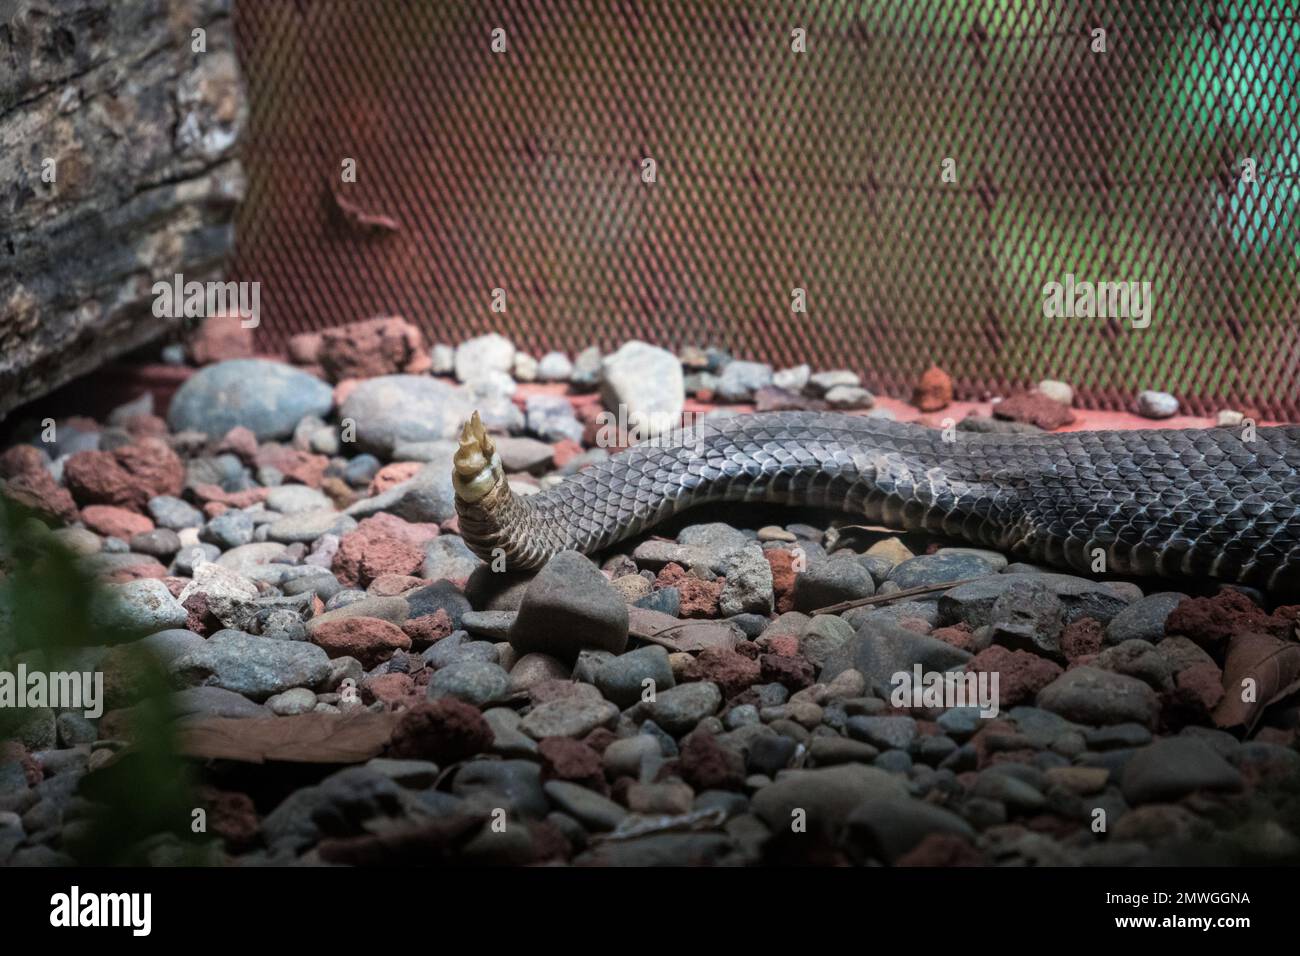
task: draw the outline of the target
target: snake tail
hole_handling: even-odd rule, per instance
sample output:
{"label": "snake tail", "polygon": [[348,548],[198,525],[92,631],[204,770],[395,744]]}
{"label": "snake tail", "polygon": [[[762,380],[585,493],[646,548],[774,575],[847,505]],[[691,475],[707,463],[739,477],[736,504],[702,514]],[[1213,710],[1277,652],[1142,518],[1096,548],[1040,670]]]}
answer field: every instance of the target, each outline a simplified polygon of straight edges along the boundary
{"label": "snake tail", "polygon": [[539,493],[519,497],[510,490],[499,455],[476,415],[464,428],[452,475],[461,532],[469,548],[486,560],[503,557],[509,570],[536,569],[561,550],[597,553],[686,509],[713,502],[766,502],[837,510],[899,531],[922,530],[1008,553],[1015,558],[1087,574],[1213,578],[1289,593],[1300,591],[1300,426],[1259,427],[1249,439],[1229,428],[996,434],[943,431],[887,420],[832,412],[775,412],[710,419],[608,457]]}

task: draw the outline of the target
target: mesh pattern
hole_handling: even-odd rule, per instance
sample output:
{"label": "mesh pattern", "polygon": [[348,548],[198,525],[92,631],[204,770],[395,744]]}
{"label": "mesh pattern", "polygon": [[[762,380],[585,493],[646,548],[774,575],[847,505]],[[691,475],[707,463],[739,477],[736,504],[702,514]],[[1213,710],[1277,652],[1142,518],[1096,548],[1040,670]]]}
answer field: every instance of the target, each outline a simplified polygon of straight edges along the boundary
{"label": "mesh pattern", "polygon": [[[499,330],[533,353],[643,338],[669,346],[713,342],[774,363],[856,368],[876,390],[903,396],[928,363],[943,365],[967,399],[1057,376],[1073,383],[1084,406],[1120,409],[1140,387],[1173,391],[1193,413],[1243,406],[1273,417],[1300,417],[1300,229],[1300,1],[1286,0],[807,2],[764,0],[504,0],[492,3],[397,0],[238,0],[235,24],[253,109],[244,148],[250,190],[238,218],[237,278],[262,280],[262,347],[277,350],[291,334],[386,312],[406,315],[438,342]],[[1151,326],[1140,330],[1122,318],[1046,318],[1043,286],[1066,279],[1152,283]],[[351,207],[392,218],[398,230],[367,229],[340,210]],[[357,160],[357,182],[340,183],[342,158]],[[792,289],[807,290],[807,314],[792,313]],[[492,289],[506,289],[507,312],[491,311]],[[792,52],[792,29],[806,29],[806,54]],[[496,27],[505,29],[507,53],[489,49]],[[657,182],[642,182],[644,158],[656,160]],[[1094,52],[1096,27],[1105,29],[1106,52]],[[941,180],[945,159],[953,160],[956,182]]]}

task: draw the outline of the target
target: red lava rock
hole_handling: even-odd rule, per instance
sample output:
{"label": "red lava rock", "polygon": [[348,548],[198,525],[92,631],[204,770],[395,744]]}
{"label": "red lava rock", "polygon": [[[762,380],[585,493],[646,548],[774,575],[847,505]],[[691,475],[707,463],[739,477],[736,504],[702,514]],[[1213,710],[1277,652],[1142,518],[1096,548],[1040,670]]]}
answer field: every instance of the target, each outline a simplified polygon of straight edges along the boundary
{"label": "red lava rock", "polygon": [[1230,638],[1238,634],[1257,633],[1286,638],[1295,625],[1294,608],[1279,608],[1275,614],[1268,614],[1243,593],[1234,589],[1227,588],[1212,597],[1188,598],[1180,602],[1167,618],[1165,628],[1166,635],[1183,635],[1209,651],[1227,643]]}
{"label": "red lava rock", "polygon": [[568,439],[563,439],[553,444],[553,460],[556,468],[562,468],[584,451],[583,447],[578,443]]}
{"label": "red lava rock", "polygon": [[209,504],[219,504],[226,508],[244,509],[263,502],[271,489],[262,487],[236,492],[228,492],[214,484],[196,484],[191,490],[195,497],[205,510]]}
{"label": "red lava rock", "polygon": [[151,557],[141,555],[140,560],[127,566],[114,568],[110,573],[100,576],[99,580],[108,583],[126,583],[130,581],[149,578],[162,580],[168,576],[167,568]]}
{"label": "red lava rock", "polygon": [[660,571],[655,583],[655,589],[672,586],[678,589],[680,597],[679,617],[689,619],[715,618],[718,613],[718,603],[724,584],[724,580],[705,581],[687,573],[680,565],[669,563]]}
{"label": "red lava rock", "polygon": [[121,447],[112,452],[90,451],[79,452],[69,457],[64,467],[64,481],[74,498],[82,504],[102,504],[115,505],[141,512],[150,498],[160,495],[180,495],[184,482],[184,465],[174,451],[162,439],[144,438],[133,444]]}
{"label": "red lava rock", "polygon": [[429,759],[441,765],[456,762],[486,750],[492,744],[494,737],[492,730],[476,707],[453,698],[444,698],[437,701],[418,702],[404,713],[394,730],[390,743],[391,756],[400,758]]}
{"label": "red lava rock", "polygon": [[418,462],[395,462],[379,469],[374,476],[367,490],[367,496],[379,495],[395,486],[411,479],[422,469],[423,465]]}
{"label": "red lava rock", "polygon": [[207,595],[202,592],[194,592],[182,604],[188,613],[186,629],[206,637],[220,629],[222,625],[209,611]]}
{"label": "red lava rock", "polygon": [[414,681],[409,675],[401,673],[390,673],[367,678],[362,682],[360,688],[363,703],[368,704],[377,701],[391,708],[400,703],[404,703],[415,691]]}
{"label": "red lava rock", "polygon": [[766,683],[780,683],[792,692],[800,690],[813,684],[815,680],[815,667],[811,662],[800,656],[783,656],[769,653],[761,656],[759,660],[762,681]]}
{"label": "red lava rock", "polygon": [[398,373],[419,374],[429,370],[431,363],[420,329],[401,317],[387,315],[323,330],[316,354],[316,360],[332,383],[349,378],[366,378]]}
{"label": "red lava rock", "polygon": [[773,588],[775,599],[775,609],[778,614],[793,610],[793,595],[795,580],[797,575],[793,567],[794,557],[790,551],[779,549],[767,549],[763,553],[770,566],[773,580]]}
{"label": "red lava rock", "polygon": [[324,649],[330,658],[349,656],[356,658],[367,670],[387,660],[398,650],[408,650],[412,640],[396,625],[378,618],[362,617],[353,617],[323,622],[315,627],[310,634],[312,642]]}
{"label": "red lava rock", "polygon": [[259,823],[254,802],[247,794],[234,791],[225,791],[206,785],[198,788],[198,796],[206,809],[208,828],[235,846],[249,845],[257,838]]}
{"label": "red lava rock", "polygon": [[377,578],[389,575],[413,576],[422,568],[427,543],[439,534],[437,525],[411,523],[388,513],[381,513],[362,520],[356,529],[343,537],[331,567],[341,583],[353,587],[364,587]]}
{"label": "red lava rock", "polygon": [[296,482],[315,488],[319,487],[323,479],[329,460],[326,456],[272,443],[258,447],[256,462],[259,466],[273,467],[281,473],[287,482]]}
{"label": "red lava rock", "polygon": [[367,593],[376,596],[398,596],[408,591],[428,583],[426,579],[408,575],[389,574],[376,577],[367,588]]}
{"label": "red lava rock", "polygon": [[603,755],[606,748],[618,738],[614,732],[604,727],[598,727],[589,733],[582,741],[598,753]]}
{"label": "red lava rock", "polygon": [[123,426],[132,437],[137,439],[148,438],[166,439],[170,433],[169,427],[164,419],[156,415],[142,413],[130,416],[124,421]]}
{"label": "red lava rock", "polygon": [[1175,689],[1162,695],[1162,714],[1166,725],[1180,727],[1189,724],[1206,724],[1212,722],[1211,715],[1224,695],[1223,674],[1216,664],[1206,661],[1183,669],[1175,675]]}
{"label": "red lava rock", "polygon": [[977,849],[966,840],[953,834],[928,833],[917,845],[894,861],[894,866],[907,867],[974,867],[984,865],[984,859]]}
{"label": "red lava rock", "polygon": [[190,582],[190,578],[169,575],[162,580],[165,585],[173,597],[179,597],[179,595]]}
{"label": "red lava rock", "polygon": [[930,632],[931,636],[961,650],[971,651],[974,640],[973,632],[971,626],[965,622],[961,622],[951,626],[935,629]]}
{"label": "red lava rock", "polygon": [[244,426],[236,426],[228,431],[219,442],[215,449],[217,453],[230,453],[235,455],[246,463],[251,463],[256,460],[259,446],[256,436],[251,430]]}
{"label": "red lava rock", "polygon": [[568,839],[559,828],[549,821],[543,820],[526,823],[533,848],[534,861],[538,863],[567,861],[574,851]]}
{"label": "red lava rock", "polygon": [[78,510],[73,497],[66,488],[60,486],[42,465],[39,470],[18,474],[3,483],[5,494],[18,504],[28,508],[40,515],[59,522],[70,523],[78,519]]}
{"label": "red lava rock", "polygon": [[76,500],[84,504],[104,503],[121,505],[138,511],[143,509],[148,497],[134,482],[131,475],[119,463],[113,453],[98,451],[82,451],[69,456],[64,467],[64,482]]}
{"label": "red lava rock", "polygon": [[913,392],[912,404],[924,413],[937,412],[951,403],[953,399],[953,384],[949,375],[942,369],[937,366],[931,366],[922,375]]}
{"label": "red lava rock", "polygon": [[143,438],[130,445],[116,449],[113,453],[118,463],[127,471],[131,478],[145,493],[144,500],[161,495],[179,496],[183,488],[185,477],[185,467],[178,455],[165,441],[157,438]]}
{"label": "red lava rock", "polygon": [[401,626],[402,631],[411,639],[413,647],[422,648],[430,645],[450,635],[454,629],[453,624],[445,609],[439,608],[433,613],[406,620]]}
{"label": "red lava rock", "polygon": [[6,449],[0,456],[0,477],[9,478],[40,471],[47,471],[45,464],[45,457],[39,449],[31,445],[25,444],[19,444]]}
{"label": "red lava rock", "polygon": [[758,661],[727,648],[711,647],[700,652],[695,659],[693,669],[698,675],[699,680],[712,681],[718,685],[725,699],[729,699],[762,680],[762,670]]}
{"label": "red lava rock", "polygon": [[253,328],[244,326],[244,320],[239,315],[215,315],[206,318],[190,337],[187,343],[187,350],[194,364],[204,365],[232,359],[250,358],[255,355]]}
{"label": "red lava rock", "polygon": [[1095,655],[1101,652],[1104,639],[1104,628],[1099,622],[1091,618],[1084,617],[1076,620],[1067,625],[1062,632],[1059,643],[1062,651],[1071,663],[1077,658]]}
{"label": "red lava rock", "polygon": [[779,634],[769,637],[764,637],[760,639],[763,646],[769,655],[773,655],[781,657],[794,657],[798,655],[799,647],[799,639],[797,635],[791,634]]}
{"label": "red lava rock", "polygon": [[539,741],[538,749],[543,761],[543,779],[556,779],[572,781],[589,787],[603,794],[608,790],[604,775],[601,755],[584,743],[570,738],[548,737]]}
{"label": "red lava rock", "polygon": [[729,790],[741,788],[744,780],[744,768],[738,756],[723,749],[711,734],[697,731],[690,734],[682,741],[677,766],[679,775],[698,792],[715,789]]}
{"label": "red lava rock", "polygon": [[320,352],[323,340],[323,332],[303,332],[291,336],[287,343],[287,351],[290,359],[294,364],[303,365],[319,365]]}
{"label": "red lava rock", "polygon": [[152,520],[136,512],[112,505],[89,505],[81,510],[81,518],[88,528],[101,535],[115,537],[128,542],[133,535],[154,530],[154,524]]}
{"label": "red lava rock", "polygon": [[993,416],[1000,419],[1028,423],[1049,431],[1072,423],[1076,420],[1072,409],[1035,390],[1012,395],[992,407]]}
{"label": "red lava rock", "polygon": [[1000,645],[993,645],[978,654],[967,663],[966,671],[977,673],[998,673],[999,677],[999,706],[1002,711],[1023,703],[1032,703],[1036,693],[1063,673],[1063,668],[1053,662],[1030,652],[1021,650],[1012,651]]}

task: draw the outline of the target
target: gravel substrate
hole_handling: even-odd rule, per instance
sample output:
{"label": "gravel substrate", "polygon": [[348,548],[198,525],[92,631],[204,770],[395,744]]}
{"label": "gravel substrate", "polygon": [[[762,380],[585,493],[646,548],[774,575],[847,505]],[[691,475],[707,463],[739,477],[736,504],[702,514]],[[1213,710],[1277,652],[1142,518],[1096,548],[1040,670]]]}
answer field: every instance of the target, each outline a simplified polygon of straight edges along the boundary
{"label": "gravel substrate", "polygon": [[[843,516],[736,509],[694,516],[596,559],[566,552],[533,577],[496,574],[458,538],[449,466],[459,425],[476,408],[495,436],[517,494],[546,487],[610,452],[595,443],[602,406],[660,422],[692,409],[815,407],[870,411],[874,399],[851,371],[770,368],[707,349],[674,354],[637,342],[611,354],[525,356],[500,335],[428,350],[393,318],[294,343],[296,365],[246,357],[205,366],[186,381],[162,419],[148,401],[57,423],[55,442],[35,437],[0,454],[6,492],[39,512],[105,586],[91,613],[101,641],[81,658],[105,676],[107,712],[93,720],[72,709],[37,711],[0,755],[0,864],[67,863],[86,799],[77,786],[127,749],[142,683],[129,651],[146,647],[164,668],[184,728],[232,724],[231,738],[283,747],[260,765],[247,756],[192,751],[214,855],[243,864],[406,862],[644,864],[877,863],[900,865],[1079,865],[1279,861],[1300,857],[1296,694],[1262,674],[1271,659],[1294,668],[1296,607],[1272,607],[1261,594],[1200,583],[1089,580],[925,536],[841,529]],[[952,689],[968,674],[998,693],[977,705],[896,693],[900,673]],[[1023,401],[1026,421],[1068,422],[1068,385],[1050,383]],[[918,385],[916,403],[932,412],[951,399],[951,386],[935,368]],[[890,593],[958,581],[964,584],[891,603]],[[1257,678],[1261,703],[1240,700],[1243,678]],[[831,615],[818,609],[867,598],[876,601]],[[0,647],[0,670],[25,659]]]}

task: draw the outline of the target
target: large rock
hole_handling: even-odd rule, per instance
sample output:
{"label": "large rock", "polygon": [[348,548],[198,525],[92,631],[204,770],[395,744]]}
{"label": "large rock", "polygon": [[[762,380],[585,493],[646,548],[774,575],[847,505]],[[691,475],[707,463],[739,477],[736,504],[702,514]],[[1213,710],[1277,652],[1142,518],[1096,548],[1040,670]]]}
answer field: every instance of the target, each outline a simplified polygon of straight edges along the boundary
{"label": "large rock", "polygon": [[195,430],[216,438],[238,426],[247,427],[261,440],[288,438],[301,419],[310,415],[322,417],[329,413],[333,400],[332,389],[319,379],[289,365],[262,359],[237,359],[212,365],[200,370],[184,383],[173,398],[167,419],[173,431]]}
{"label": "large rock", "polygon": [[912,849],[930,834],[945,834],[973,842],[976,835],[968,823],[952,812],[930,803],[907,796],[883,795],[866,799],[853,810],[846,822],[846,840],[857,852],[892,863]]}
{"label": "large rock", "polygon": [[510,633],[510,643],[520,655],[538,651],[572,663],[582,649],[597,649],[620,654],[626,645],[629,624],[627,608],[619,592],[614,589],[591,561],[576,552],[566,551],[555,555],[528,585]]}
{"label": "large rock", "polygon": [[796,821],[807,827],[805,831],[832,837],[837,836],[854,809],[869,799],[907,798],[906,782],[881,769],[853,763],[834,767],[784,772],[772,783],[760,789],[752,799],[752,809],[773,832],[792,833]]}
{"label": "large rock", "polygon": [[993,575],[950,590],[939,598],[940,619],[944,625],[964,621],[976,627],[991,623],[994,604],[1003,593],[1025,582],[1042,585],[1050,589],[1064,606],[1064,622],[1068,624],[1083,617],[1091,617],[1104,625],[1130,605],[1131,595],[1120,587],[1070,575],[1051,573],[1008,573]]}
{"label": "large rock", "polygon": [[1234,791],[1241,789],[1244,782],[1241,773],[1207,744],[1194,738],[1176,737],[1162,739],[1136,752],[1125,765],[1121,779],[1121,789],[1126,800],[1132,805],[1154,802],[1172,802],[1199,790]]}
{"label": "large rock", "polygon": [[453,439],[473,410],[469,396],[453,385],[431,377],[408,375],[390,375],[365,380],[355,387],[341,405],[340,418],[346,428],[349,421],[354,423],[356,444],[359,449],[389,459],[398,443]]}
{"label": "large rock", "polygon": [[311,643],[277,640],[226,630],[216,633],[200,648],[173,661],[168,669],[179,686],[217,686],[243,695],[258,703],[293,687],[317,687],[332,674],[330,660],[324,650]]}
{"label": "large rock", "polygon": [[671,352],[634,339],[626,343],[616,352],[603,359],[601,393],[605,407],[619,417],[620,406],[626,409],[626,422],[637,431],[636,441],[676,429],[680,422],[685,400],[684,383],[680,361]]}
{"label": "large rock", "polygon": [[188,613],[161,581],[154,579],[142,579],[123,583],[106,585],[97,597],[91,612],[91,622],[100,632],[100,638],[120,640],[183,627],[188,620]]}
{"label": "large rock", "polygon": [[1149,728],[1154,726],[1160,710],[1160,701],[1155,691],[1142,680],[1082,665],[1068,671],[1040,691],[1037,698],[1037,706],[1078,723],[1096,726],[1126,723],[1136,723]]}
{"label": "large rock", "polygon": [[855,634],[829,656],[820,675],[821,682],[829,682],[845,670],[858,670],[866,679],[868,688],[887,699],[894,688],[893,676],[901,672],[911,674],[914,665],[920,664],[925,672],[942,672],[962,669],[971,658],[971,654],[933,637],[921,634],[885,620],[870,619],[864,622]]}
{"label": "large rock", "polygon": [[[237,143],[247,114],[234,44],[230,0],[151,0],[130,4],[85,0],[61,0],[55,3],[0,2],[0,31],[5,35],[0,82],[0,262],[0,415],[137,347],[181,328],[181,312],[154,315],[154,282],[182,275],[186,281],[220,280],[234,240],[232,217],[244,188]],[[197,56],[191,51],[190,31],[204,29],[207,51]],[[42,179],[52,169],[57,182]]]}

